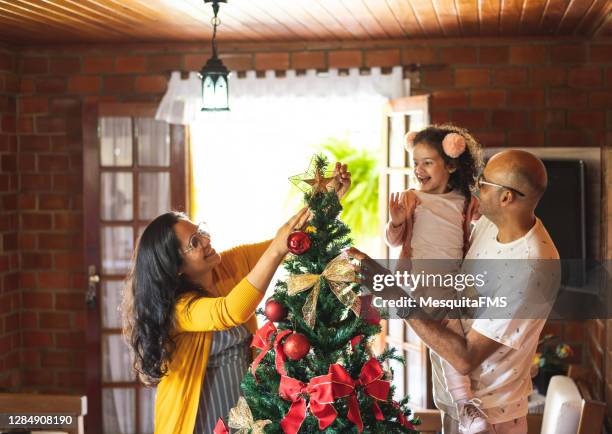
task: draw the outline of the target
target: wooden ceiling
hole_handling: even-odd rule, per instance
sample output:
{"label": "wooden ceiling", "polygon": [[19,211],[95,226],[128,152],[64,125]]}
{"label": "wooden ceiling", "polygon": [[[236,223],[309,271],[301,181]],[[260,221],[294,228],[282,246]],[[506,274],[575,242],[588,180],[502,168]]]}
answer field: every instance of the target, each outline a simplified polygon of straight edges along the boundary
{"label": "wooden ceiling", "polygon": [[[220,16],[222,23],[218,35],[220,41],[283,41],[356,40],[476,36],[534,36],[554,35],[596,37],[612,36],[612,1],[608,0],[228,0],[228,4],[221,4]],[[194,41],[210,39],[212,8],[201,0],[0,0],[0,40],[16,44],[107,42]]]}

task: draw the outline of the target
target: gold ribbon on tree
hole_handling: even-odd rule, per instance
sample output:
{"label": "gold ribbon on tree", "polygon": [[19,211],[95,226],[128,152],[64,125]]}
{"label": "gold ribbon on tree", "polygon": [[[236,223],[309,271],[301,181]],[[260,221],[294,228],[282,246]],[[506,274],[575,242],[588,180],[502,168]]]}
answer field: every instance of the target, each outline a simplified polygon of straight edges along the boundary
{"label": "gold ribbon on tree", "polygon": [[269,424],[272,423],[271,420],[260,420],[254,421],[250,408],[244,397],[240,397],[235,407],[230,410],[228,418],[228,427],[238,430],[236,434],[264,434],[264,427]]}
{"label": "gold ribbon on tree", "polygon": [[326,280],[331,290],[343,305],[350,308],[358,317],[360,315],[361,305],[361,301],[357,294],[352,291],[349,285],[356,280],[356,274],[350,263],[346,254],[341,254],[328,263],[322,274],[307,274],[291,275],[288,279],[287,283],[288,289],[288,295],[292,296],[312,288],[312,290],[308,296],[302,310],[305,322],[309,327],[314,328],[317,302],[321,284],[321,278]]}

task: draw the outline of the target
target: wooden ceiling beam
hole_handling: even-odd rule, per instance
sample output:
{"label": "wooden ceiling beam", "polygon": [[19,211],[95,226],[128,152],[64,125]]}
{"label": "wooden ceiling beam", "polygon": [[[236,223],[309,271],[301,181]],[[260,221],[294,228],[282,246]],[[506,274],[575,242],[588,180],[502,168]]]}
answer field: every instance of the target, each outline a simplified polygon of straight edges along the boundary
{"label": "wooden ceiling beam", "polygon": [[[24,26],[22,22],[14,19],[5,15],[4,16],[0,10],[0,21],[2,24],[0,28],[0,41],[3,41],[20,44],[20,40],[15,41],[13,36],[17,35],[25,40],[29,37],[32,37],[33,32],[41,37],[45,35],[44,30],[41,30],[40,27],[36,28],[37,27],[32,28],[26,25]],[[11,34],[13,37],[11,40]]]}
{"label": "wooden ceiling beam", "polygon": [[[341,17],[329,12],[326,8],[326,2],[319,0],[292,0],[295,6],[300,9],[303,17],[309,17],[307,20],[309,26],[316,31],[330,32],[332,39],[353,39],[354,37],[350,30],[342,22]],[[346,16],[347,21],[353,20],[351,15]]]}
{"label": "wooden ceiling beam", "polygon": [[[172,0],[171,8],[162,0],[136,0],[139,1],[147,1],[151,4],[155,4],[158,8],[166,13],[173,13],[177,21],[185,20],[185,14],[204,29],[212,29],[211,19],[213,18],[212,6],[203,3],[201,0]],[[230,0],[229,3],[221,5],[218,17],[220,18],[222,24],[218,28],[218,32],[217,36],[220,40],[224,38],[228,38],[229,34],[236,33],[236,37],[240,39],[261,41],[266,40],[265,34],[252,26],[242,22],[236,16],[237,10]]]}
{"label": "wooden ceiling beam", "polygon": [[[217,37],[222,43],[235,42],[269,43],[273,41],[291,41],[390,40],[398,38],[449,38],[462,37],[568,35],[595,37],[608,35],[612,32],[611,13],[612,4],[610,0],[231,0],[221,6],[219,16],[222,23]],[[0,0],[0,34],[8,41],[14,40],[19,44],[89,42],[147,42],[209,41],[212,35],[212,8],[199,0]]]}
{"label": "wooden ceiling beam", "polygon": [[404,32],[405,36],[412,38],[423,36],[425,35],[424,31],[417,18],[414,10],[410,2],[403,0],[388,0],[388,3],[393,14]]}
{"label": "wooden ceiling beam", "polygon": [[539,30],[541,33],[551,35],[555,34],[568,6],[567,0],[548,0],[540,23]]}
{"label": "wooden ceiling beam", "polygon": [[500,13],[500,26],[499,33],[503,35],[508,35],[517,34],[519,29],[522,15],[525,4],[525,0],[504,0],[502,3]]}
{"label": "wooden ceiling beam", "polygon": [[588,36],[594,38],[599,37],[601,32],[605,30],[606,24],[612,27],[612,3],[608,0],[599,1],[599,10],[594,9],[590,14],[592,17],[589,21],[585,20],[583,24],[583,33]]}
{"label": "wooden ceiling beam", "polygon": [[267,0],[263,0],[260,2],[255,2],[251,0],[230,0],[235,3],[237,8],[244,11],[251,17],[259,22],[268,29],[279,38],[283,37],[289,39],[300,39],[300,33],[294,30],[293,26],[289,25],[281,19],[273,15],[270,11],[270,6],[274,5],[274,2]]}
{"label": "wooden ceiling beam", "polygon": [[442,37],[443,33],[436,13],[431,0],[407,0],[412,6],[416,17],[424,31],[425,36],[434,37]]}
{"label": "wooden ceiling beam", "polygon": [[133,24],[141,23],[148,18],[141,14],[125,14],[121,8],[104,7],[99,2],[87,0],[76,1],[72,0],[41,0],[51,8],[56,7],[69,13],[73,13],[83,18],[98,22],[107,20],[112,22],[117,25],[124,26],[128,23]]}
{"label": "wooden ceiling beam", "polygon": [[363,23],[371,37],[375,39],[385,39],[403,36],[403,31],[385,0],[372,1],[364,0],[358,1],[348,0],[343,0],[348,9],[349,7],[348,3],[352,5],[350,9],[354,17],[361,23]]}
{"label": "wooden ceiling beam", "polygon": [[525,0],[525,3],[523,7],[523,12],[520,20],[518,33],[521,35],[534,35],[538,34],[546,7],[548,1],[544,0]]}
{"label": "wooden ceiling beam", "polygon": [[462,36],[473,35],[480,35],[480,30],[479,17],[478,2],[473,0],[456,0],[456,4],[460,26]]}
{"label": "wooden ceiling beam", "polygon": [[500,0],[478,0],[479,6],[480,35],[485,36],[496,36],[500,34],[500,12],[501,14]]}
{"label": "wooden ceiling beam", "polygon": [[458,37],[462,35],[459,19],[459,12],[455,0],[432,0],[432,4],[434,8],[436,15],[444,36]]}
{"label": "wooden ceiling beam", "polygon": [[[258,32],[266,35],[272,39],[280,38],[284,37],[288,39],[294,38],[297,36],[289,27],[278,21],[256,6],[252,0],[230,0],[232,4],[232,9],[231,13],[236,20],[243,23],[249,23],[249,27],[256,28]],[[228,5],[221,5],[221,10],[218,17],[222,18],[224,6]],[[210,8],[207,4],[205,7]]]}
{"label": "wooden ceiling beam", "polygon": [[277,16],[285,22],[297,33],[301,40],[322,40],[325,36],[320,32],[318,32],[310,28],[292,13],[283,8],[279,3],[283,2],[285,0],[272,0],[271,11]]}
{"label": "wooden ceiling beam", "polygon": [[20,16],[28,20],[36,22],[45,25],[57,25],[61,28],[69,27],[78,31],[85,29],[93,33],[100,32],[108,34],[106,35],[124,36],[124,34],[109,27],[90,23],[72,15],[57,11],[53,8],[45,7],[28,0],[12,0],[10,1],[0,0],[0,8],[15,15]]}
{"label": "wooden ceiling beam", "polygon": [[352,38],[370,39],[371,35],[368,31],[366,26],[358,21],[350,10],[343,4],[341,0],[317,0],[318,5],[325,10],[328,15],[335,17],[344,17],[342,24],[350,34]]}
{"label": "wooden ceiling beam", "polygon": [[556,32],[558,34],[576,34],[579,25],[581,20],[592,6],[596,3],[596,0],[571,0],[560,22]]}
{"label": "wooden ceiling beam", "polygon": [[95,33],[80,31],[76,29],[64,27],[55,23],[49,23],[42,25],[38,21],[26,19],[20,15],[3,9],[0,3],[0,21],[3,27],[10,25],[29,30],[25,38],[18,40],[6,40],[15,43],[22,45],[31,41],[33,37],[46,43],[51,41],[80,40],[88,40],[87,38],[95,39],[102,42],[113,40],[107,36]]}
{"label": "wooden ceiling beam", "polygon": [[376,20],[389,36],[389,38],[395,38],[404,36],[404,31],[399,21],[396,17],[388,1],[384,0],[380,1],[370,2],[366,0],[362,0],[364,4],[370,11]]}
{"label": "wooden ceiling beam", "polygon": [[[108,4],[113,5],[115,4],[107,1],[105,6],[104,2],[92,0],[82,0],[78,1],[72,0],[41,0],[48,4],[53,4],[59,8],[68,12],[72,12],[85,20],[89,20],[104,27],[110,26],[114,29],[119,29],[124,35],[135,35],[138,37],[146,37],[154,32],[161,38],[165,38],[172,37],[173,32],[176,31],[176,26],[161,26],[157,25],[157,20],[146,14],[139,13],[139,10],[117,7],[109,7]],[[184,27],[181,29],[192,36],[197,36],[187,28]]]}
{"label": "wooden ceiling beam", "polygon": [[586,34],[585,29],[589,29],[593,25],[593,21],[597,20],[601,16],[602,10],[607,2],[607,0],[594,0],[590,7],[582,17],[576,28],[576,34]]}

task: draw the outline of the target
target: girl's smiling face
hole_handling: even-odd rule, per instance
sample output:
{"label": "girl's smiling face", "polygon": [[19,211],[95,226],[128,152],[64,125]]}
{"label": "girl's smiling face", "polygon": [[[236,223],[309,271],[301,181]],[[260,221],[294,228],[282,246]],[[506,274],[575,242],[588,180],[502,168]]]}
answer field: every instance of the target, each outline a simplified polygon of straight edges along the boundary
{"label": "girl's smiling face", "polygon": [[419,183],[421,191],[433,194],[440,194],[448,191],[448,183],[453,167],[446,164],[444,160],[437,150],[425,143],[419,142],[413,147],[413,158],[416,177]]}

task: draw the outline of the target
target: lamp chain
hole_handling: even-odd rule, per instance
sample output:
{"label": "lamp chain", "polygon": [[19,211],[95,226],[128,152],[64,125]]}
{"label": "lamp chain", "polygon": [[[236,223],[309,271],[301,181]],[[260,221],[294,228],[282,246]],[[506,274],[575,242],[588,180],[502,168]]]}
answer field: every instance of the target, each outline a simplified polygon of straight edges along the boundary
{"label": "lamp chain", "polygon": [[213,0],[213,4],[212,4],[214,15],[212,19],[213,28],[212,43],[213,57],[218,57],[217,54],[217,47],[216,38],[217,26],[220,25],[220,20],[218,17],[219,8],[219,4],[218,2]]}

